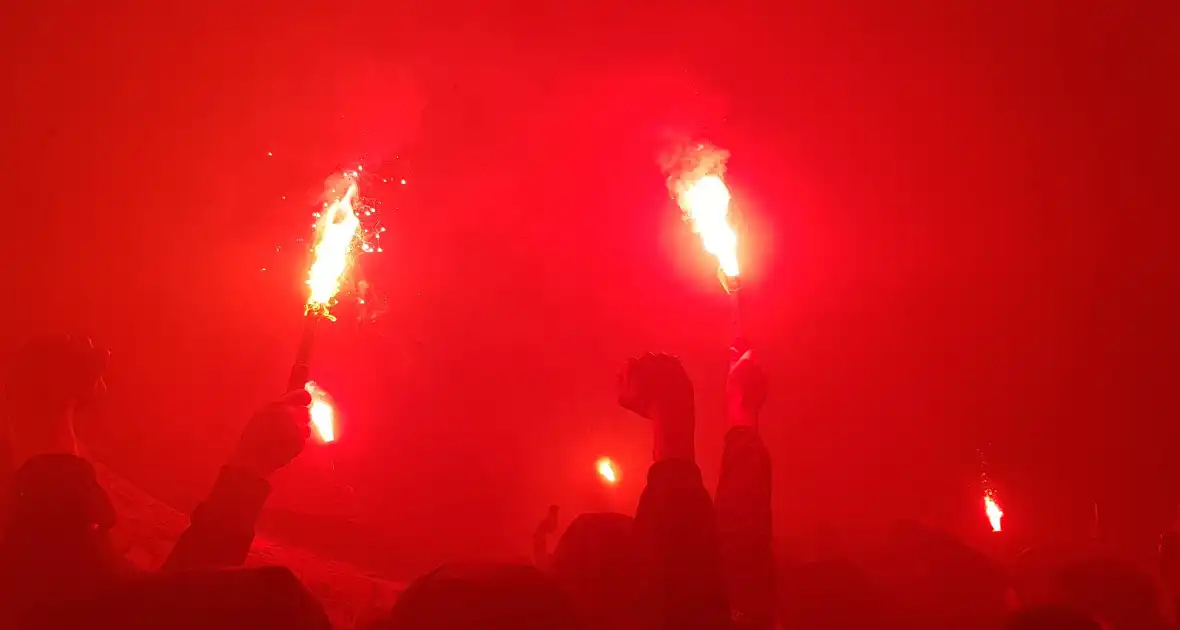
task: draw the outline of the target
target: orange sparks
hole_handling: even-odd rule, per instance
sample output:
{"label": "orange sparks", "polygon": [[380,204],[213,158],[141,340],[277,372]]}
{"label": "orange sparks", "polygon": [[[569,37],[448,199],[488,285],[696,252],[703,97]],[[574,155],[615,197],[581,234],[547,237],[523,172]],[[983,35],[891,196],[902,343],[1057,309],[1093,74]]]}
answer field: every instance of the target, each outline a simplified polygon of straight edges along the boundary
{"label": "orange sparks", "polygon": [[360,238],[361,222],[355,210],[358,199],[358,189],[355,177],[345,173],[341,183],[345,188],[345,192],[330,202],[325,202],[323,211],[319,213],[316,225],[316,239],[314,247],[314,261],[310,269],[307,283],[310,288],[305,313],[316,313],[331,319],[329,311],[340,289],[341,281],[351,264],[353,244]]}
{"label": "orange sparks", "polygon": [[614,462],[608,457],[602,457],[596,461],[596,470],[600,477],[607,483],[612,485],[617,483],[618,479],[617,471]]}
{"label": "orange sparks", "polygon": [[730,193],[723,179],[725,163],[728,155],[725,151],[698,144],[693,151],[688,152],[668,181],[669,188],[684,213],[684,218],[701,237],[704,248],[718,260],[721,273],[728,278],[735,278],[740,274],[737,253],[737,235],[729,220]]}
{"label": "orange sparks", "polygon": [[1002,519],[1004,515],[1003,511],[996,501],[994,490],[986,489],[984,495],[985,513],[994,532],[1002,532]]}
{"label": "orange sparks", "polygon": [[335,441],[335,418],[336,412],[335,407],[327,393],[313,381],[308,381],[305,386],[306,391],[311,395],[311,402],[309,408],[310,422],[317,439],[324,443],[329,443]]}

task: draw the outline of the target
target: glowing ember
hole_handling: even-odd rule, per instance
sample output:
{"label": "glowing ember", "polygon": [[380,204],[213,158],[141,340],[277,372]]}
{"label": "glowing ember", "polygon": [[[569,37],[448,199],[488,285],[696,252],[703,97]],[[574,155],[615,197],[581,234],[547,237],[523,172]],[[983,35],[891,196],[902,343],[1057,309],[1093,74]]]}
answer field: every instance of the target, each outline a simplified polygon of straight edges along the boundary
{"label": "glowing ember", "polygon": [[726,276],[732,278],[739,275],[739,266],[737,256],[737,235],[729,221],[730,193],[723,179],[725,161],[728,156],[727,152],[698,144],[694,149],[681,156],[668,180],[668,186],[684,214],[684,218],[701,237],[704,248],[718,259],[720,270]]}
{"label": "glowing ember", "polygon": [[609,457],[602,457],[596,461],[596,469],[601,478],[606,482],[613,485],[618,482],[618,477],[614,463]]}
{"label": "glowing ember", "polygon": [[316,225],[316,239],[314,247],[314,261],[310,269],[307,283],[310,288],[306,312],[319,314],[331,318],[329,311],[340,289],[341,281],[351,264],[353,244],[360,238],[360,220],[355,211],[358,195],[358,189],[355,177],[346,174],[340,183],[346,188],[344,193],[331,202],[325,202],[323,211],[319,213]]}
{"label": "glowing ember", "polygon": [[995,492],[989,488],[984,494],[985,512],[993,531],[998,532],[1002,531],[1002,520],[1004,513],[998,504],[995,498]]}
{"label": "glowing ember", "polygon": [[313,381],[309,381],[305,386],[312,398],[309,408],[310,421],[317,438],[324,443],[334,442],[335,436],[335,407],[327,393]]}

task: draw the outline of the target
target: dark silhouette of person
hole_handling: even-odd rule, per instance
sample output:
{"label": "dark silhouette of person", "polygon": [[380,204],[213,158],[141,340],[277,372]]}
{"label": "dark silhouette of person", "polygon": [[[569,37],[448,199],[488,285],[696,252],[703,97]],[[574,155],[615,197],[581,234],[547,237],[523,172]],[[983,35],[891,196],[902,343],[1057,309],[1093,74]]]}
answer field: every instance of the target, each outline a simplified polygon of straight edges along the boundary
{"label": "dark silhouette of person", "polygon": [[1102,625],[1090,616],[1075,609],[1064,605],[1039,605],[1018,611],[1012,614],[1004,626],[1004,630],[1102,630]]}
{"label": "dark silhouette of person", "polygon": [[793,566],[778,578],[780,590],[778,617],[783,626],[795,630],[878,630],[894,627],[894,620],[880,593],[862,571],[851,563],[835,560],[818,560]]}
{"label": "dark silhouette of person", "polygon": [[1008,580],[1004,572],[983,553],[970,547],[954,536],[915,522],[904,522],[893,528],[877,569],[881,572],[873,576],[880,581],[885,592],[909,626],[915,628],[954,628],[985,630],[999,628],[1004,621]]}
{"label": "dark silhouette of person", "polygon": [[617,513],[591,513],[579,515],[567,528],[557,545],[552,558],[551,571],[562,590],[574,606],[583,622],[592,630],[625,630],[639,627],[642,621],[639,605],[639,553],[633,532],[634,522],[632,517]]}
{"label": "dark silhouette of person", "polygon": [[108,534],[115,521],[114,510],[90,463],[78,456],[73,424],[74,413],[99,397],[106,390],[102,377],[109,356],[84,337],[57,336],[37,339],[21,347],[13,358],[5,384],[5,415],[11,438],[12,470],[5,489],[6,505],[0,553],[0,596],[10,617],[18,621],[56,600],[87,596],[116,580],[135,573],[133,567],[113,550]]}
{"label": "dark silhouette of person", "polygon": [[1098,557],[1079,559],[1066,563],[1056,574],[1068,604],[1100,621],[1108,630],[1161,630],[1167,626],[1159,610],[1156,585],[1151,577],[1125,562],[1115,559]]}
{"label": "dark silhouette of person", "polygon": [[65,603],[43,614],[27,627],[60,630],[87,627],[116,628],[120,630],[253,630],[261,628],[280,630],[330,630],[331,626],[323,606],[286,567],[261,567],[226,569],[179,571],[144,575],[113,586],[86,599]]}
{"label": "dark silhouette of person", "polygon": [[534,564],[540,568],[547,569],[551,560],[549,549],[549,539],[558,529],[559,506],[550,504],[546,517],[538,524],[533,536],[533,546]]}
{"label": "dark silhouette of person", "polygon": [[163,567],[167,570],[239,566],[246,559],[255,535],[254,528],[271,489],[268,480],[273,473],[290,463],[302,450],[310,434],[308,410],[311,395],[301,388],[288,393],[258,411],[247,424],[235,453],[227,464],[223,466],[208,498],[193,511],[190,527],[183,533]]}
{"label": "dark silhouette of person", "polygon": [[[115,551],[108,533],[117,519],[108,496],[98,482],[93,466],[79,455],[73,426],[75,413],[106,391],[102,377],[109,355],[86,338],[61,336],[35,340],[18,351],[5,386],[5,411],[12,438],[13,464],[19,467],[10,476],[0,552],[0,600],[11,620],[28,621],[65,602],[82,601],[136,580],[141,572]],[[307,405],[310,397],[300,389],[257,411],[247,425],[238,448],[166,563],[167,570],[238,565],[244,560],[254,537],[253,528],[269,488],[265,477],[297,456],[309,434]]]}
{"label": "dark silhouette of person", "polygon": [[392,610],[371,625],[371,630],[577,630],[581,625],[573,608],[552,580],[536,567],[523,565],[484,563],[460,563],[445,565],[414,580],[400,596]]}
{"label": "dark silhouette of person", "polygon": [[766,375],[749,350],[739,353],[735,348],[732,352],[734,357],[726,384],[727,419],[729,427],[726,431],[721,470],[715,501],[722,563],[734,627],[761,630],[773,630],[775,622],[775,601],[776,597],[771,508],[771,457],[759,435],[759,416],[767,394]]}
{"label": "dark silhouette of person", "polygon": [[653,432],[653,460],[635,517],[633,532],[639,556],[640,602],[644,626],[652,628],[686,630],[714,630],[727,627],[730,622],[730,611],[722,575],[717,523],[713,502],[703,483],[700,471],[695,461],[695,410],[693,386],[678,359],[664,354],[650,354],[627,361],[618,379],[619,402],[624,407],[651,421]]}

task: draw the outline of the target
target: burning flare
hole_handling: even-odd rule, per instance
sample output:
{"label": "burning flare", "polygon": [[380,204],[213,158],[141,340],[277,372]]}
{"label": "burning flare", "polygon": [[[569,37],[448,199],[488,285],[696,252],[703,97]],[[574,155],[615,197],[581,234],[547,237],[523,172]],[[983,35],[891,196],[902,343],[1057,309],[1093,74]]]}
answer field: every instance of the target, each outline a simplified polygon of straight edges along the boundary
{"label": "burning flare", "polygon": [[336,412],[335,407],[328,394],[313,381],[308,381],[305,386],[306,391],[311,395],[311,402],[309,408],[310,422],[314,432],[319,440],[324,443],[329,443],[335,441],[335,418]]}
{"label": "burning flare", "polygon": [[324,210],[317,216],[314,256],[307,283],[310,288],[305,313],[323,315],[331,320],[330,310],[340,289],[341,280],[351,265],[353,245],[360,236],[361,222],[355,211],[358,200],[358,188],[355,178],[346,174],[336,187],[345,186],[344,194],[336,197],[334,201],[324,203]]}
{"label": "burning flare", "polygon": [[727,278],[736,278],[740,273],[737,255],[737,235],[729,221],[730,193],[723,179],[725,164],[728,155],[725,151],[704,145],[697,145],[694,149],[681,156],[668,180],[669,189],[677,201],[684,214],[684,218],[701,237],[704,248],[718,260],[721,273]]}
{"label": "burning flare", "polygon": [[994,532],[1002,532],[1002,519],[1004,515],[1003,511],[996,501],[994,489],[986,489],[984,495],[985,513]]}
{"label": "burning flare", "polygon": [[612,485],[617,483],[618,477],[614,463],[609,457],[602,457],[596,461],[596,468],[597,472],[604,481]]}

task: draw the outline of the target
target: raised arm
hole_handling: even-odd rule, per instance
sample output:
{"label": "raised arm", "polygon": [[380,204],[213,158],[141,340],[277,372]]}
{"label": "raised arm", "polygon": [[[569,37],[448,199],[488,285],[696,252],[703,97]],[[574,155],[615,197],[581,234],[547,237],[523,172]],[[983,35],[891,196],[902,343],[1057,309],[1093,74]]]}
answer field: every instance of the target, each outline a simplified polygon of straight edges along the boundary
{"label": "raised arm", "polygon": [[88,338],[60,336],[42,338],[25,345],[13,358],[4,391],[4,408],[11,441],[11,456],[2,495],[6,500],[0,547],[0,607],[19,617],[27,612],[36,617],[43,606],[52,606],[65,599],[83,596],[130,572],[132,568],[115,551],[107,535],[115,520],[115,512],[90,463],[79,456],[74,431],[74,415],[106,391],[102,378],[109,353],[95,347]]}
{"label": "raised arm", "polygon": [[13,358],[5,384],[4,409],[6,413],[11,442],[10,474],[32,457],[43,454],[79,454],[74,430],[75,412],[85,408],[105,393],[106,387],[103,377],[109,358],[109,351],[96,347],[88,337],[59,335],[36,339],[22,347]]}
{"label": "raised arm", "polygon": [[642,602],[651,628],[717,630],[728,626],[729,615],[720,568],[717,528],[712,501],[704,485],[694,458],[695,417],[692,385],[678,360],[666,355],[648,355],[629,361],[619,379],[620,404],[652,421],[654,459],[635,519],[635,535],[642,559]]}
{"label": "raised arm", "polygon": [[295,390],[259,410],[247,424],[236,452],[228,463],[223,466],[209,495],[193,512],[189,528],[183,533],[164,565],[165,570],[230,567],[242,564],[247,557],[255,535],[254,529],[270,490],[269,477],[276,471],[291,462],[302,450],[310,432],[308,410],[310,395],[305,390]]}
{"label": "raised arm", "polygon": [[731,367],[726,385],[727,416],[728,428],[725,439],[721,473],[716,495],[716,508],[720,539],[722,563],[735,626],[759,630],[771,630],[774,626],[774,566],[772,545],[771,498],[771,461],[758,432],[759,415],[766,397],[767,387],[765,374],[747,350],[738,356]]}

